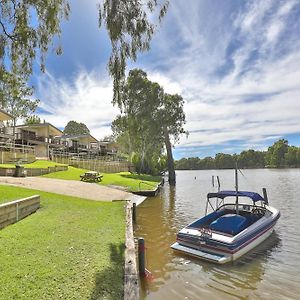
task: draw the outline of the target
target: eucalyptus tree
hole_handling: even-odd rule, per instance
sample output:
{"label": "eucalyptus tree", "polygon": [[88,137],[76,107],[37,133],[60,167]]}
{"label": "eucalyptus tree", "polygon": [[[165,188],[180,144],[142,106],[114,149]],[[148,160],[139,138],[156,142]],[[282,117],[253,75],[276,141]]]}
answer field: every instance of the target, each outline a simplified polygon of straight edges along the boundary
{"label": "eucalyptus tree", "polygon": [[[0,13],[0,64],[2,67],[0,72],[6,71],[21,74],[27,79],[32,72],[33,63],[38,55],[41,69],[45,70],[45,56],[52,41],[53,37],[61,33],[60,24],[62,18],[67,18],[70,10],[69,4],[64,0],[45,0],[41,1],[23,0],[1,0]],[[58,46],[55,51],[60,54],[62,49]]]}
{"label": "eucalyptus tree", "polygon": [[138,153],[141,159],[141,169],[143,169],[143,163],[155,158],[161,157],[165,146],[167,153],[167,157],[169,176],[169,184],[174,185],[176,181],[172,149],[173,145],[178,141],[180,135],[185,132],[183,126],[185,123],[185,115],[183,109],[184,102],[182,97],[176,94],[174,95],[166,94],[163,89],[158,83],[152,82],[147,78],[147,73],[139,69],[135,69],[130,71],[121,93],[121,101],[119,105],[122,113],[113,123],[112,128],[115,134],[122,138],[123,143],[127,145],[127,150],[129,154]]}
{"label": "eucalyptus tree", "polygon": [[[176,181],[175,169],[173,157],[172,153],[172,149],[173,145],[177,143],[181,134],[189,134],[183,127],[186,122],[184,110],[183,111],[184,101],[181,95],[175,94],[174,95],[168,94],[164,94],[161,100],[160,105],[158,108],[158,120],[160,125],[161,133],[164,138],[164,141],[167,153],[167,157],[168,171],[169,181],[170,185],[175,185]],[[171,142],[170,136],[174,142]]]}
{"label": "eucalyptus tree", "polygon": [[112,128],[128,154],[133,157],[140,172],[144,172],[151,169],[154,156],[159,157],[162,153],[162,139],[160,133],[159,123],[156,120],[157,108],[163,95],[163,90],[159,85],[148,80],[147,75],[144,71],[137,69],[130,71],[125,84],[122,90],[122,99],[120,105],[121,115],[117,117],[113,124]]}
{"label": "eucalyptus tree", "polygon": [[162,20],[168,10],[169,0],[147,0],[143,1],[137,0],[102,0],[99,6],[99,25],[105,25],[111,42],[112,50],[108,65],[109,71],[113,78],[114,88],[113,103],[121,106],[121,89],[125,81],[125,76],[126,64],[128,59],[136,60],[138,53],[149,50],[151,40],[155,31],[156,24]]}

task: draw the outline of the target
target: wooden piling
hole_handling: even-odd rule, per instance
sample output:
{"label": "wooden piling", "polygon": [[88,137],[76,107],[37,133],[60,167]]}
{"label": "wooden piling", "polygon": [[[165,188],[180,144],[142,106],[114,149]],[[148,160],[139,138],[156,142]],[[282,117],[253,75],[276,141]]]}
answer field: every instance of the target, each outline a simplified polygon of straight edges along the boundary
{"label": "wooden piling", "polygon": [[146,275],[145,264],[145,243],[144,238],[139,238],[138,241],[138,255],[139,267],[139,271],[140,277],[144,277]]}
{"label": "wooden piling", "polygon": [[266,188],[262,188],[263,194],[264,199],[266,204],[268,205],[269,204],[268,201],[268,197],[267,193]]}
{"label": "wooden piling", "polygon": [[133,223],[136,224],[136,203],[133,203],[132,211],[132,215]]}

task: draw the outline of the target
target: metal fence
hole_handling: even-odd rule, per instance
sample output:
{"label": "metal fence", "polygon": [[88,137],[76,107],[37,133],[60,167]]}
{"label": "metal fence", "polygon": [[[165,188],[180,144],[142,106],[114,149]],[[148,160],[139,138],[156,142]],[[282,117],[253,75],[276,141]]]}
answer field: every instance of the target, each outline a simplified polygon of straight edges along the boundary
{"label": "metal fence", "polygon": [[71,154],[54,152],[52,160],[55,162],[65,164],[79,168],[96,171],[106,173],[130,172],[134,172],[134,166],[127,161],[122,160],[118,160],[110,156],[87,157],[86,155],[75,154]]}

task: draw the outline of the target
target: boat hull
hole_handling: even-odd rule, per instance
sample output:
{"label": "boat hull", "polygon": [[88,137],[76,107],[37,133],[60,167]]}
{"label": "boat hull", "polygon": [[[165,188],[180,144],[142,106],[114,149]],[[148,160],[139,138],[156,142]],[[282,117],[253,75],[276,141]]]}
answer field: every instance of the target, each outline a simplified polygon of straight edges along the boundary
{"label": "boat hull", "polygon": [[182,229],[177,235],[177,242],[171,245],[171,249],[209,261],[221,264],[236,260],[260,244],[270,236],[274,229],[276,223],[280,216],[280,212],[276,209],[272,207],[266,206],[268,212],[266,216],[257,221],[250,226],[235,235],[229,235],[225,233],[212,231],[211,235],[206,235],[198,229],[192,226],[205,218],[201,219]]}
{"label": "boat hull", "polygon": [[274,225],[265,232],[259,236],[249,244],[232,254],[226,252],[218,251],[210,251],[204,248],[200,250],[192,247],[185,246],[177,242],[171,245],[172,249],[185,254],[208,261],[213,262],[218,264],[222,264],[239,259],[242,256],[256,247],[264,241],[271,235],[274,230]]}

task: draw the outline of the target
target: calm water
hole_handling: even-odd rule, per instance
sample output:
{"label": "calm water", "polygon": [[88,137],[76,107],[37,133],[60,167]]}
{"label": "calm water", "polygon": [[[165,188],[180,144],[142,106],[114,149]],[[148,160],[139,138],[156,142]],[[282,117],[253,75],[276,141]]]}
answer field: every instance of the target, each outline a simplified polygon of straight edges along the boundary
{"label": "calm water", "polygon": [[154,198],[149,198],[138,207],[135,237],[144,237],[147,249],[147,267],[152,273],[155,278],[151,281],[145,279],[142,283],[142,293],[144,299],[210,299],[300,299],[300,173],[300,169],[289,169],[287,170],[243,170],[244,176],[239,176],[239,189],[250,190],[261,192],[262,187],[267,187],[270,205],[280,209],[281,217],[269,239],[237,261],[224,265],[216,265],[176,253],[169,247],[175,240],[177,231],[187,224],[203,215],[204,211],[207,192],[212,191],[211,175],[219,175],[221,182],[221,189],[234,189],[234,170],[200,171],[177,171],[177,184],[175,188],[171,188],[166,184],[160,195]]}

